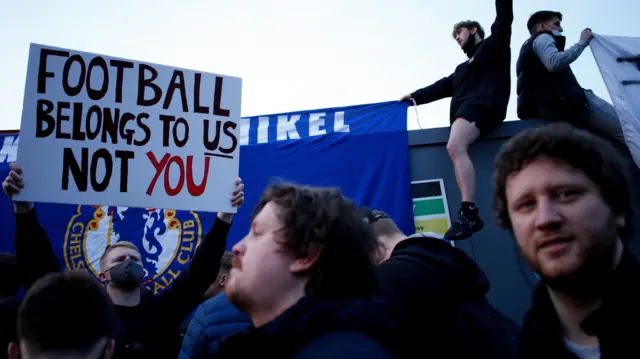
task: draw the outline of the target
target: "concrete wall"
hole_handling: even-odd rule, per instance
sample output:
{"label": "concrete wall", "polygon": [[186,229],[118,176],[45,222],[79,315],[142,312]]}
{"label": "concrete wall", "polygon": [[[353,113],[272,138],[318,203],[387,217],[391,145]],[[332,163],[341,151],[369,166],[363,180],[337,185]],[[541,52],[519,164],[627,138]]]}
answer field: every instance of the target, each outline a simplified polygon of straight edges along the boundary
{"label": "concrete wall", "polygon": [[[456,246],[463,250],[475,260],[485,272],[492,284],[488,297],[492,304],[516,322],[521,323],[524,315],[529,307],[532,290],[537,283],[536,277],[521,258],[515,242],[510,233],[500,230],[495,223],[491,207],[493,190],[492,177],[494,159],[500,147],[508,138],[525,129],[544,124],[537,121],[514,121],[505,123],[493,133],[472,146],[470,150],[472,160],[476,166],[477,186],[477,197],[476,201],[486,227],[468,240],[456,242]],[[437,128],[409,132],[411,180],[443,179],[449,204],[449,212],[454,220],[461,201],[460,194],[456,184],[453,168],[445,148],[449,133],[449,128]],[[635,239],[640,231],[640,190],[634,194],[635,203],[634,212]],[[630,162],[632,173],[632,183],[640,184],[640,171]],[[640,258],[640,242],[632,241],[629,247]]]}

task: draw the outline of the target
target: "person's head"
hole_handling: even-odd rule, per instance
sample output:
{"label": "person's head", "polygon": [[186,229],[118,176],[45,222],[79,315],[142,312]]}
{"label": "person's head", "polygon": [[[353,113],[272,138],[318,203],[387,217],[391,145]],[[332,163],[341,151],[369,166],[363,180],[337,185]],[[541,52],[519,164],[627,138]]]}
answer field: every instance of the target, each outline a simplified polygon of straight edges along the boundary
{"label": "person's head", "polygon": [[559,35],[563,32],[563,28],[561,27],[562,15],[560,12],[544,10],[545,11],[539,11],[531,15],[527,23],[527,28],[531,35],[540,32],[551,32],[557,35]]}
{"label": "person's head", "polygon": [[211,298],[219,294],[224,290],[232,265],[233,253],[229,251],[225,251],[220,261],[220,268],[215,282],[211,284],[205,293],[204,297],[207,299]]}
{"label": "person's head", "polygon": [[453,28],[452,37],[456,41],[463,51],[468,52],[468,50],[480,42],[485,39],[485,33],[483,29],[477,21],[467,20],[456,23]]}
{"label": "person's head", "polygon": [[139,250],[133,243],[124,241],[119,241],[107,247],[104,252],[100,260],[100,272],[99,277],[101,281],[119,288],[126,291],[131,291],[137,289],[140,285],[145,275]]}
{"label": "person's head", "polygon": [[7,253],[0,253],[0,300],[3,299],[14,298],[22,285],[22,278],[15,255]]}
{"label": "person's head", "polygon": [[233,247],[234,257],[232,270],[226,286],[226,295],[233,304],[250,315],[265,308],[283,311],[304,295],[313,295],[325,298],[358,299],[371,296],[376,283],[375,267],[373,261],[377,244],[371,229],[362,219],[360,213],[352,201],[342,196],[338,189],[316,188],[279,183],[269,186],[263,194],[253,213],[249,233]]}
{"label": "person's head", "polygon": [[115,308],[104,287],[93,277],[85,271],[64,272],[49,273],[35,282],[25,295],[19,309],[17,323],[17,333],[18,343],[10,343],[8,349],[9,359],[54,358],[111,358],[114,350],[115,323],[116,313]]}
{"label": "person's head", "polygon": [[507,141],[496,158],[494,177],[494,207],[498,224],[512,232],[527,263],[550,285],[576,285],[580,279],[586,279],[586,273],[603,273],[612,269],[614,254],[621,240],[628,240],[631,234],[631,222],[632,210],[630,184],[624,160],[610,143],[583,130],[561,123],[525,131]]}
{"label": "person's head", "polygon": [[371,227],[378,242],[378,248],[376,258],[376,263],[381,263],[387,259],[397,242],[406,238],[406,235],[400,230],[395,222],[385,213],[379,210],[371,209],[364,207],[363,210],[364,219]]}

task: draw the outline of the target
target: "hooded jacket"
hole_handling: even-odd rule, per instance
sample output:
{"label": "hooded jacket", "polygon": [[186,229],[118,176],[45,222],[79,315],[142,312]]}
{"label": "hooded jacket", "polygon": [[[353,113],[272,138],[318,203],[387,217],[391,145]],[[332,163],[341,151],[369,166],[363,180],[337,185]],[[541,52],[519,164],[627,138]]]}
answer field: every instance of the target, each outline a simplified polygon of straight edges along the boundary
{"label": "hooded jacket", "polygon": [[511,320],[491,306],[485,297],[490,287],[486,276],[476,263],[461,250],[440,239],[416,233],[396,245],[389,259],[378,266],[379,294],[389,300],[400,329],[406,339],[404,347],[408,354],[428,348],[433,357],[460,358],[514,358],[517,353],[519,327]]}
{"label": "hooded jacket", "polygon": [[302,298],[293,306],[272,321],[256,329],[225,338],[220,342],[218,352],[212,358],[290,358],[301,359],[324,358],[336,359],[349,358],[389,359],[396,358],[393,354],[397,341],[395,327],[389,319],[387,304],[381,300],[362,301],[339,299],[329,299],[311,295]]}
{"label": "hooded jacket", "polygon": [[511,53],[510,46],[513,18],[513,0],[496,0],[496,18],[491,27],[491,35],[474,46],[465,51],[469,60],[457,66],[453,74],[443,78],[433,84],[418,90],[411,94],[417,105],[433,102],[451,96],[450,111],[450,121],[453,122],[457,116],[458,111],[463,104],[468,104],[480,106],[490,110],[500,121],[505,119],[510,95],[511,73]]}

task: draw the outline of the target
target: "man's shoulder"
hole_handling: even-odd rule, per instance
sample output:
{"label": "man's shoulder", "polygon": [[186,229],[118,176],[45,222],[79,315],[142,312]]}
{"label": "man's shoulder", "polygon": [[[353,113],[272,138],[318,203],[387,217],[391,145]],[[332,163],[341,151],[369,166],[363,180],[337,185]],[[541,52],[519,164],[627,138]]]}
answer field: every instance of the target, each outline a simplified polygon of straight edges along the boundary
{"label": "man's shoulder", "polygon": [[424,233],[417,233],[409,236],[404,240],[399,242],[394,249],[390,257],[390,258],[394,258],[402,256],[408,253],[415,253],[417,252],[423,254],[425,250],[430,251],[434,248],[449,250],[450,244],[446,242],[442,236],[432,232],[428,232]]}
{"label": "man's shoulder", "polygon": [[534,48],[538,46],[541,46],[551,44],[555,44],[556,40],[555,39],[551,34],[547,33],[540,33],[536,35],[535,35],[528,39],[528,41],[532,41]]}
{"label": "man's shoulder", "polygon": [[200,308],[206,313],[218,311],[230,310],[239,311],[228,299],[224,293],[222,293],[208,299],[201,304]]}

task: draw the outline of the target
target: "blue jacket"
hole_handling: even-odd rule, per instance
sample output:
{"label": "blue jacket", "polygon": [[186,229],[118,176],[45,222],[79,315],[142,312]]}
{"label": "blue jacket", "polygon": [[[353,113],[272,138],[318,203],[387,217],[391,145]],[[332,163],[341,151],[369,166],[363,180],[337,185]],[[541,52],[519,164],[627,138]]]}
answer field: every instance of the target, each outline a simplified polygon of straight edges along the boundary
{"label": "blue jacket", "polygon": [[246,331],[253,326],[249,317],[240,311],[228,301],[226,295],[222,293],[202,303],[195,312],[184,337],[179,355],[179,359],[185,359],[208,358],[217,352],[219,341],[224,337]]}

